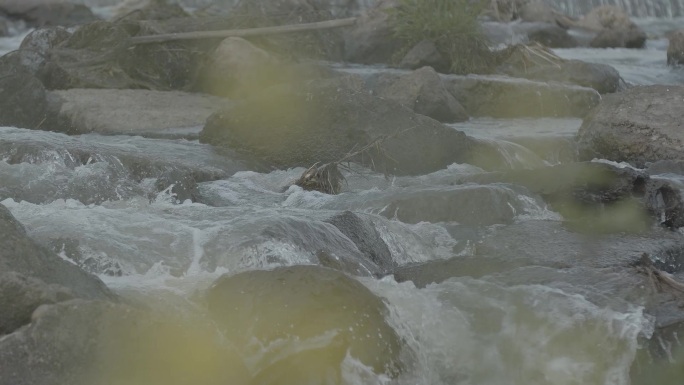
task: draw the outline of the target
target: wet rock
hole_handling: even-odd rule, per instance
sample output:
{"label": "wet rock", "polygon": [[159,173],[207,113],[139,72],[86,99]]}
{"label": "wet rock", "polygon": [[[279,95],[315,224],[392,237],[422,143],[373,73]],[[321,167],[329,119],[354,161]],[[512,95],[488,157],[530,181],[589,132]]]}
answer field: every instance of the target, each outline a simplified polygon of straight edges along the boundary
{"label": "wet rock", "polygon": [[31,278],[39,279],[48,284],[60,285],[70,290],[75,297],[91,299],[111,299],[116,298],[98,278],[83,271],[73,264],[63,260],[59,257],[33,241],[26,233],[25,229],[12,215],[6,207],[0,205],[0,233],[4,234],[0,242],[0,271],[7,272],[15,272]]}
{"label": "wet rock", "polygon": [[557,20],[565,15],[563,15],[546,2],[542,0],[534,0],[530,1],[527,1],[518,8],[518,16],[520,20],[530,22],[540,22],[552,24],[557,24]]}
{"label": "wet rock", "polygon": [[47,98],[45,89],[39,80],[28,70],[20,65],[20,57],[15,53],[6,55],[0,58],[0,126],[14,126],[28,128],[38,128],[47,116]]}
{"label": "wet rock", "polygon": [[379,138],[386,138],[381,144],[382,152],[366,151],[350,160],[369,165],[378,170],[399,174],[421,174],[441,169],[468,156],[469,141],[464,134],[427,117],[416,114],[394,102],[373,96],[365,87],[361,79],[353,75],[330,79],[309,81],[302,84],[274,87],[229,109],[213,115],[209,118],[200,136],[200,141],[249,153],[275,168],[308,167],[314,164],[340,160],[354,149],[358,149]]}
{"label": "wet rock", "polygon": [[209,116],[230,103],[224,99],[207,95],[175,91],[79,89],[49,91],[50,107],[58,122],[49,128],[70,134],[96,133],[112,135],[135,135],[155,137],[176,137],[185,132],[185,136],[193,138]]}
{"label": "wet rock", "polygon": [[238,37],[229,37],[221,42],[210,56],[208,64],[204,70],[203,89],[214,95],[236,97],[243,97],[279,82],[278,75],[282,71],[280,63],[268,52],[255,46],[248,41]]}
{"label": "wet rock", "polygon": [[617,92],[621,88],[620,76],[617,70],[609,65],[583,62],[578,60],[562,60],[558,58],[550,61],[542,60],[531,62],[527,53],[523,52],[514,53],[504,61],[497,71],[503,74],[515,77],[541,81],[553,81],[574,84],[595,89],[602,94]]}
{"label": "wet rock", "polygon": [[429,40],[422,40],[409,50],[399,64],[400,68],[415,70],[427,66],[431,67],[441,73],[445,73],[449,71],[450,67],[450,63],[438,50],[433,41]]}
{"label": "wet rock", "polygon": [[527,29],[527,34],[529,42],[536,42],[551,48],[576,48],[579,44],[576,39],[569,34],[566,29],[560,27],[554,24],[543,24],[535,23]]}
{"label": "wet rock", "polygon": [[0,37],[10,36],[10,21],[6,18],[4,16],[0,15]]}
{"label": "wet rock", "polygon": [[399,337],[386,322],[387,310],[383,302],[359,282],[337,271],[315,266],[294,266],[266,271],[251,271],[219,278],[210,288],[206,297],[210,314],[224,333],[225,337],[241,350],[251,345],[255,340],[267,347],[271,362],[260,362],[259,369],[255,376],[259,383],[276,384],[278,379],[286,378],[292,383],[326,383],[326,377],[333,383],[340,381],[340,364],[347,354],[368,366],[375,372],[393,377],[399,373],[401,366],[399,359],[401,348]]}
{"label": "wet rock", "polygon": [[54,26],[72,26],[84,24],[98,20],[88,7],[82,4],[56,0],[5,0],[0,5],[0,11],[11,17],[25,20],[29,26],[35,27]]}
{"label": "wet rock", "polygon": [[171,316],[147,312],[126,305],[97,301],[76,300],[53,305],[42,306],[33,313],[31,324],[0,340],[0,385],[46,385],[55,383],[81,385],[97,383],[159,384],[178,385],[185,383],[189,378],[204,384],[227,384],[246,385],[249,380],[249,375],[239,355],[223,342],[214,328],[206,322],[199,320],[192,322]]}
{"label": "wet rock", "polygon": [[430,67],[424,67],[409,74],[400,76],[396,79],[389,77],[379,79],[374,93],[380,97],[395,101],[419,114],[425,115],[443,122],[458,122],[468,120],[468,115],[465,110],[449,92],[443,83],[439,75]]}
{"label": "wet rock", "polygon": [[684,226],[684,201],[682,198],[681,190],[670,182],[666,180],[656,179],[651,179],[646,187],[645,201],[648,209],[656,219],[660,225],[674,229]]}
{"label": "wet rock", "polygon": [[393,6],[392,1],[382,1],[374,8],[364,13],[353,27],[344,33],[344,40],[345,44],[344,57],[345,61],[364,64],[387,64],[392,62],[395,54],[402,48],[402,44],[394,35],[394,33],[389,23],[389,16],[386,9]]}
{"label": "wet rock", "polygon": [[630,20],[629,15],[622,8],[612,5],[606,5],[595,8],[581,19],[575,23],[575,26],[598,32],[598,35],[591,41],[590,46],[598,48],[643,48],[646,40],[646,35],[643,30]]}
{"label": "wet rock", "polygon": [[673,32],[669,37],[669,44],[667,54],[668,65],[684,65],[684,29]]}
{"label": "wet rock", "polygon": [[637,27],[632,27],[625,29],[603,29],[590,41],[590,46],[594,48],[644,48],[647,37],[645,32]]}
{"label": "wet rock", "polygon": [[59,27],[52,27],[50,28],[41,28],[33,31],[26,36],[22,42],[19,49],[20,60],[21,64],[34,74],[38,74],[47,60],[51,50],[64,41],[68,39],[71,35],[65,28]]}
{"label": "wet rock", "polygon": [[345,211],[327,220],[327,222],[332,224],[336,227],[355,244],[364,256],[369,259],[380,268],[380,274],[386,274],[392,271],[396,266],[396,262],[394,261],[387,245],[381,237],[372,221],[365,216],[348,211]]}
{"label": "wet rock", "polygon": [[681,104],[684,97],[684,87],[657,85],[635,87],[621,93],[604,97],[600,104],[585,119],[577,135],[581,159],[590,159],[597,157],[617,161],[623,161],[642,166],[646,162],[682,159],[684,124],[681,119]]}
{"label": "wet rock", "polygon": [[29,324],[31,320],[31,315],[36,308],[43,304],[51,304],[65,301],[73,298],[73,294],[69,290],[62,286],[54,284],[49,285],[38,279],[29,277],[15,272],[2,272],[0,275],[0,306],[3,310],[0,314],[0,336],[10,333],[18,329],[22,326]]}
{"label": "wet rock", "polygon": [[497,76],[479,76],[475,75],[463,76],[451,75],[445,78],[445,83],[450,91],[472,116],[487,116],[501,118],[554,116],[584,116],[600,102],[600,96],[594,89],[557,83],[547,83]]}
{"label": "wet rock", "polygon": [[458,222],[459,224],[475,226],[512,223],[516,215],[527,213],[530,207],[518,196],[526,192],[501,185],[480,186],[476,185],[466,185],[447,188],[411,190],[396,195],[392,202],[380,211],[381,215],[391,219],[396,219],[406,223],[433,222]]}
{"label": "wet rock", "polygon": [[179,4],[170,2],[167,0],[148,0],[146,1],[140,1],[125,7],[125,3],[119,5],[115,13],[115,18],[117,22],[126,21],[128,22],[138,20],[165,20],[169,19],[191,17]]}
{"label": "wet rock", "polygon": [[194,178],[190,175],[177,170],[171,170],[158,177],[155,183],[157,190],[162,192],[167,191],[174,198],[176,202],[183,202],[187,200],[194,202],[198,200],[200,195],[197,183]]}

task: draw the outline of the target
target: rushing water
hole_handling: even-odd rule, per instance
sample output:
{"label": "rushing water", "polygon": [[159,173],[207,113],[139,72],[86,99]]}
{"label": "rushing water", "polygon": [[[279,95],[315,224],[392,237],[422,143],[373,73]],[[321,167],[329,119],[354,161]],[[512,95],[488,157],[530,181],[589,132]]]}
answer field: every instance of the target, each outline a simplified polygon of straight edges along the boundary
{"label": "rushing water", "polygon": [[[551,254],[561,248],[554,244],[561,216],[549,210],[539,197],[515,186],[501,184],[452,186],[452,180],[483,171],[473,165],[457,164],[426,176],[391,178],[362,169],[345,170],[347,185],[338,197],[303,190],[290,184],[305,170],[297,169],[262,172],[194,141],[89,135],[70,137],[60,134],[5,127],[0,129],[0,199],[27,228],[31,236],[74,263],[95,274],[120,295],[163,311],[193,313],[198,295],[221,274],[283,266],[321,263],[320,252],[363,266],[359,249],[326,219],[346,209],[372,221],[388,247],[393,261],[400,265],[471,257],[485,238],[518,226],[538,226]],[[618,271],[600,276],[591,270],[561,266],[532,266],[523,265],[506,273],[457,271],[450,279],[424,286],[387,277],[376,279],[370,270],[361,271],[359,281],[386,302],[389,312],[387,319],[404,344],[406,370],[394,380],[373,374],[370,369],[348,356],[342,366],[344,381],[351,384],[442,384],[503,385],[564,384],[627,385],[640,342],[653,333],[654,320],[645,313],[638,300],[620,294],[623,277]],[[474,138],[494,144],[512,168],[526,168],[573,160],[572,138],[582,122],[578,119],[480,119],[453,125]],[[683,73],[666,67],[663,41],[652,40],[646,50],[610,50],[578,49],[556,50],[560,56],[615,65],[627,82],[638,84],[684,84]],[[169,170],[197,175],[200,202],[180,201],[168,188],[160,192],[155,183]],[[633,4],[634,14],[675,14],[683,9],[679,0]],[[519,237],[505,250],[514,261],[517,248],[525,248],[530,239]],[[22,37],[0,40],[0,51],[14,49]],[[556,2],[574,12],[587,2]],[[641,23],[659,31],[656,21],[648,20]],[[373,69],[351,69],[363,73]]]}

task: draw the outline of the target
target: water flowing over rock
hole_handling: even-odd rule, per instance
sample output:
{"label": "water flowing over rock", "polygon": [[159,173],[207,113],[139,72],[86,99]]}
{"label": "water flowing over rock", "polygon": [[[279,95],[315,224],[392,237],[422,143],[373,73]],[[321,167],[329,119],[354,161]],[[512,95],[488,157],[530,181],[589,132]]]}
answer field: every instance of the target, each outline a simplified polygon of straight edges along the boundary
{"label": "water flowing over rock", "polygon": [[379,373],[394,377],[401,371],[400,355],[401,351],[400,341],[396,333],[385,321],[387,310],[383,302],[359,282],[337,271],[314,266],[294,266],[265,271],[252,271],[220,277],[207,292],[207,301],[210,314],[228,339],[239,349],[245,348],[255,339],[266,348],[260,365],[260,371],[255,374],[258,384],[276,384],[287,378],[288,383],[340,383],[340,366],[347,354]]}
{"label": "water flowing over rock", "polygon": [[256,156],[276,168],[307,167],[320,162],[324,163],[336,161],[378,139],[387,138],[378,144],[382,151],[372,149],[351,159],[371,166],[376,169],[398,174],[419,174],[438,170],[468,157],[469,142],[465,135],[422,115],[415,114],[397,103],[373,96],[365,88],[361,79],[350,75],[332,79],[311,81],[295,86],[274,87],[255,97],[210,117],[200,136],[202,142],[243,151]]}
{"label": "water flowing over rock", "polygon": [[58,0],[4,0],[0,5],[0,11],[12,17],[25,20],[28,24],[34,27],[53,26],[71,26],[89,23],[98,19],[86,5],[76,3]]}
{"label": "water flowing over rock", "polygon": [[0,385],[34,385],[65,384],[82,385],[108,383],[181,385],[191,381],[212,385],[225,384],[246,385],[249,381],[249,375],[242,360],[230,346],[221,342],[217,331],[208,323],[201,321],[190,322],[179,317],[154,314],[127,305],[96,301],[75,300],[58,304],[40,307],[32,316],[31,324],[0,340]]}
{"label": "water flowing over rock", "polygon": [[682,112],[682,100],[684,100],[684,87],[668,85],[634,87],[624,92],[604,97],[601,103],[585,119],[578,133],[579,150],[582,159],[590,159],[598,157],[620,162],[624,161],[637,165],[660,160],[671,160],[682,159],[684,147]]}
{"label": "water flowing over rock", "polygon": [[468,115],[465,110],[449,92],[443,83],[439,75],[430,67],[424,67],[409,74],[396,77],[381,77],[374,88],[374,94],[380,97],[395,101],[419,114],[425,115],[442,122],[450,123],[468,120]]}
{"label": "water flowing over rock", "polygon": [[684,1],[680,0],[612,0],[608,1],[602,0],[549,0],[550,4],[554,6],[555,8],[572,16],[579,16],[587,14],[596,7],[608,4],[615,5],[627,11],[628,14],[633,17],[671,17],[684,16]]}
{"label": "water flowing over rock", "polygon": [[669,44],[667,54],[668,65],[684,65],[684,28],[669,35]]}

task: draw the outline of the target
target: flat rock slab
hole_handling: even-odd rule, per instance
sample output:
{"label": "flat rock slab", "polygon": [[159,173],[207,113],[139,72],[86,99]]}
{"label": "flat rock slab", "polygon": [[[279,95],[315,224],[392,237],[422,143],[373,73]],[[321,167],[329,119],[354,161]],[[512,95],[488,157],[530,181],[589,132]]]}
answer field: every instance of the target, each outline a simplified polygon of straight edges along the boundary
{"label": "flat rock slab", "polygon": [[542,82],[504,76],[489,76],[471,75],[467,76],[445,75],[443,80],[447,88],[464,107],[471,116],[484,116],[498,118],[536,117],[583,117],[595,106],[600,102],[601,97],[597,91],[591,88],[552,82]]}
{"label": "flat rock slab", "polygon": [[72,89],[49,92],[51,107],[57,114],[57,127],[48,127],[69,134],[98,133],[109,135],[136,135],[150,137],[176,138],[180,137],[195,139],[209,116],[229,104],[228,100],[213,96],[175,91],[160,91],[120,89]]}

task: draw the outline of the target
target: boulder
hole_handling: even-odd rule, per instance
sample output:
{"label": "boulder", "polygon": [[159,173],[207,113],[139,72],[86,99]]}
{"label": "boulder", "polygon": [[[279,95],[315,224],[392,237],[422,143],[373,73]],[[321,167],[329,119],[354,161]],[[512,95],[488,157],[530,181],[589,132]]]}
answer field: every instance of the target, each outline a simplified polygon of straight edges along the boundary
{"label": "boulder", "polygon": [[191,317],[191,321],[177,316],[144,311],[131,306],[100,301],[73,300],[54,305],[43,305],[34,312],[29,325],[0,339],[0,385],[101,384],[157,384],[178,385],[196,381],[203,384],[213,385],[224,384],[248,385],[250,376],[241,358],[234,350],[225,343],[213,326],[204,320]]}
{"label": "boulder", "polygon": [[669,44],[667,54],[667,59],[668,65],[684,65],[684,28],[673,33],[669,37]]}
{"label": "boulder", "polygon": [[0,205],[0,233],[4,235],[0,240],[0,272],[15,272],[31,278],[41,280],[48,285],[53,284],[62,286],[70,290],[73,296],[88,299],[114,299],[115,297],[98,278],[85,272],[73,264],[60,258],[35,242],[27,235],[23,226],[16,220],[5,206]]}
{"label": "boulder", "polygon": [[400,76],[398,78],[388,77],[379,79],[374,91],[377,96],[395,101],[419,114],[425,115],[440,121],[453,123],[468,120],[468,115],[464,109],[445,87],[439,75],[430,67],[424,67],[409,74]]}
{"label": "boulder", "polygon": [[[49,127],[54,130],[70,134],[97,133],[111,135],[133,135],[157,137],[176,136],[184,130],[194,136],[210,115],[224,107],[228,102],[222,98],[201,94],[195,94],[178,91],[164,91],[113,89],[70,89],[49,92],[50,108],[58,121]],[[191,128],[195,133],[191,134]]]}
{"label": "boulder", "polygon": [[625,161],[636,165],[663,160],[684,159],[684,122],[682,118],[682,100],[684,100],[684,86],[675,86],[656,85],[635,87],[620,93],[604,97],[600,104],[586,117],[577,135],[581,159],[602,158],[620,162]]}
{"label": "boulder", "polygon": [[583,117],[600,102],[600,95],[593,89],[573,85],[569,85],[553,82],[541,82],[498,76],[485,76],[473,75],[465,76],[449,75],[444,81],[448,89],[465,108],[468,113],[473,116],[485,116],[498,118],[541,117],[545,116],[554,117],[574,116]]}
{"label": "boulder", "polygon": [[529,41],[539,43],[546,47],[553,48],[573,48],[578,46],[579,44],[575,38],[568,33],[566,29],[562,28],[555,24],[541,23],[532,23],[527,29],[527,36]]}
{"label": "boulder", "polygon": [[389,15],[386,9],[392,7],[391,1],[381,1],[377,6],[364,13],[353,27],[344,32],[344,58],[347,62],[366,64],[388,64],[392,62],[396,53],[402,49],[403,43],[396,38],[389,22]]}
{"label": "boulder", "polygon": [[128,22],[138,20],[164,20],[176,18],[185,18],[191,16],[178,4],[169,2],[168,0],[149,0],[145,1],[129,1],[121,3],[114,9],[114,17],[117,22],[125,21]]}
{"label": "boulder", "polygon": [[373,222],[367,216],[349,211],[345,211],[326,220],[327,222],[332,224],[336,227],[356,245],[363,255],[380,268],[380,273],[384,275],[394,270],[396,264],[387,245],[378,232]]}
{"label": "boulder", "polygon": [[408,51],[399,64],[400,68],[415,70],[416,69],[427,66],[434,68],[437,72],[445,73],[449,71],[450,67],[449,60],[444,57],[438,50],[433,41],[429,40],[423,40],[416,44],[412,49]]}
{"label": "boulder", "polygon": [[30,71],[20,64],[21,60],[19,53],[13,52],[0,58],[0,126],[14,126],[28,128],[38,128],[46,118],[48,106],[46,92],[43,85]]}
{"label": "boulder", "polygon": [[10,333],[31,322],[31,316],[34,310],[43,304],[51,304],[65,301],[73,298],[73,294],[69,290],[62,286],[54,284],[47,284],[39,279],[28,277],[22,274],[14,272],[2,272],[0,275],[0,306],[3,310],[0,314],[0,336]]}
{"label": "boulder", "polygon": [[37,29],[28,34],[22,41],[17,53],[20,57],[21,64],[34,74],[38,74],[47,60],[50,51],[58,45],[69,38],[71,34],[67,29],[60,27],[50,27]]}
{"label": "boulder", "polygon": [[378,139],[384,139],[379,145],[348,159],[366,164],[378,170],[396,174],[421,174],[439,170],[455,162],[462,162],[467,159],[470,141],[463,133],[445,126],[430,118],[416,114],[393,101],[373,96],[365,87],[362,80],[355,76],[343,76],[338,78],[308,81],[301,84],[274,87],[235,106],[210,116],[200,136],[200,142],[236,149],[252,155],[274,168],[309,167],[314,164],[336,161]]}
{"label": "boulder", "polygon": [[597,32],[599,33],[590,43],[591,46],[597,48],[643,48],[647,37],[645,32],[632,21],[626,11],[617,6],[611,5],[603,5],[595,8],[581,19],[574,24],[574,26]]}
{"label": "boulder", "polygon": [[0,3],[0,11],[9,16],[26,21],[29,26],[33,27],[56,26],[74,26],[88,23],[99,20],[86,5],[59,0],[5,0]]}
{"label": "boulder", "polygon": [[267,349],[265,356],[270,358],[258,362],[254,383],[267,384],[279,384],[286,377],[291,384],[314,383],[330,383],[324,378],[339,379],[331,382],[339,384],[340,364],[347,354],[379,374],[395,377],[401,370],[400,355],[402,351],[399,337],[384,319],[389,315],[384,303],[362,284],[340,272],[316,266],[292,266],[266,271],[251,271],[220,277],[209,289],[206,298],[210,315],[227,338],[239,351],[244,351],[256,342]]}
{"label": "boulder", "polygon": [[564,60],[547,51],[542,52],[540,48],[532,48],[538,53],[547,57],[543,59],[538,58],[535,54],[527,52],[528,48],[520,46],[511,48],[508,56],[496,70],[500,73],[515,77],[544,81],[553,81],[574,84],[595,89],[601,94],[612,93],[621,89],[621,79],[617,70],[609,65],[583,62],[578,60]]}
{"label": "boulder", "polygon": [[237,37],[229,37],[221,42],[209,57],[208,62],[203,71],[202,89],[212,94],[237,98],[244,97],[284,80],[278,77],[282,70],[280,63],[266,51],[253,45],[247,40]]}

